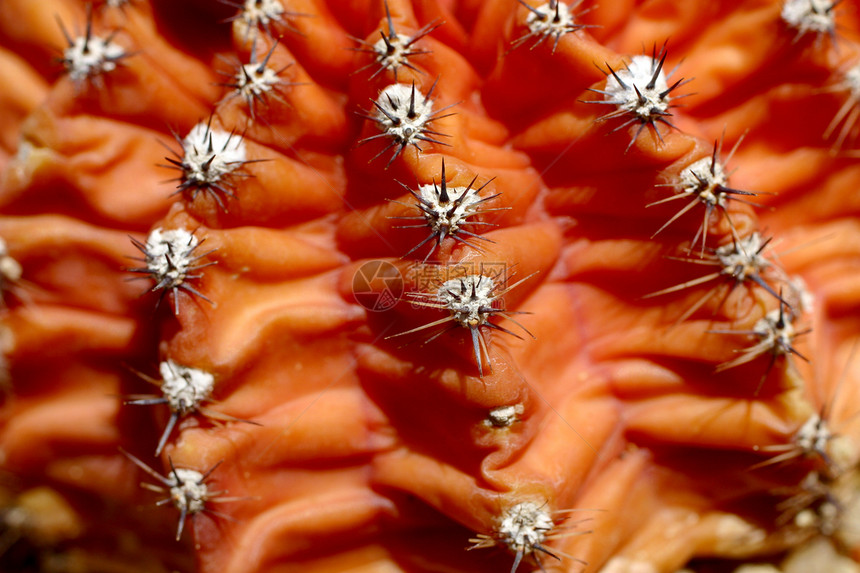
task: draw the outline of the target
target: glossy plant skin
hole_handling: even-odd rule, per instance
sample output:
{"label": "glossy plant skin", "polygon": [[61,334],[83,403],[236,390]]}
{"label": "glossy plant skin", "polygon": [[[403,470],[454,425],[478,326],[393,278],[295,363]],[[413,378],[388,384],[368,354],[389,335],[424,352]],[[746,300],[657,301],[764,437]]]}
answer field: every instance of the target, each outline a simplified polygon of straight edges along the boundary
{"label": "glossy plant skin", "polygon": [[[386,151],[374,103],[395,77],[393,70],[379,72],[366,48],[391,31],[383,2],[291,0],[285,21],[249,31],[231,5],[205,1],[132,0],[120,9],[98,3],[91,9],[94,34],[110,35],[127,52],[116,68],[88,82],[74,82],[56,61],[67,45],[58,18],[72,36],[84,32],[88,9],[78,0],[1,0],[0,5],[0,174],[0,234],[23,273],[5,289],[1,342],[8,366],[0,418],[3,524],[11,532],[10,507],[31,512],[4,556],[20,568],[156,571],[509,571],[523,548],[518,570],[597,572],[732,571],[746,563],[773,563],[823,541],[857,568],[856,483],[860,313],[860,175],[852,133],[837,150],[825,134],[848,95],[838,82],[858,56],[859,7],[849,1],[835,8],[839,50],[828,36],[798,33],[780,20],[780,1],[585,1],[573,9],[586,27],[530,47],[527,9],[513,1],[387,2],[395,34],[425,34],[395,80],[433,97],[435,139]],[[406,293],[429,292],[448,279],[418,268],[436,240],[408,254],[431,230],[401,227],[422,222],[411,190],[440,181],[443,157],[448,188],[473,186],[489,199],[473,217],[479,250],[447,237],[427,259],[475,272],[503,268],[512,287],[496,308],[520,314],[489,319],[523,338],[481,325],[488,361],[462,324],[428,342],[438,329],[414,330],[448,316],[407,296],[387,310],[369,310],[355,298],[355,274],[366,262],[384,260],[401,270]],[[653,236],[687,199],[646,207],[676,194],[684,169],[715,150],[733,189],[755,192],[755,207],[732,198],[709,218],[705,254],[757,232],[773,238],[768,259],[780,272],[761,276],[797,319],[792,347],[806,358],[763,355],[735,368],[721,368],[760,340],[749,332],[781,302],[758,284],[726,278],[648,297],[713,272],[693,245],[705,208],[700,204]],[[671,80],[695,78],[672,92],[671,125],[628,125],[597,103],[610,71],[665,44]],[[183,138],[201,121],[243,140],[242,173],[223,177],[227,193],[185,185],[165,157],[181,162]],[[204,242],[188,289],[146,294],[153,281],[128,272],[153,229],[185,229]],[[158,392],[159,364],[165,360],[215,376],[209,410],[181,416],[160,457],[152,456],[172,413],[166,404],[141,407],[124,403]],[[176,543],[177,506],[138,484],[152,479],[119,450],[123,448],[164,477],[174,468],[207,472],[207,490],[231,499],[195,514]],[[545,507],[557,525],[539,543],[549,552],[506,542],[504,516],[511,507]],[[249,102],[226,85],[252,56],[280,73],[276,96]],[[820,483],[838,498],[846,526],[803,522],[796,495]],[[839,435],[800,451],[786,448],[815,412]],[[801,276],[814,304],[803,308],[797,287]]]}

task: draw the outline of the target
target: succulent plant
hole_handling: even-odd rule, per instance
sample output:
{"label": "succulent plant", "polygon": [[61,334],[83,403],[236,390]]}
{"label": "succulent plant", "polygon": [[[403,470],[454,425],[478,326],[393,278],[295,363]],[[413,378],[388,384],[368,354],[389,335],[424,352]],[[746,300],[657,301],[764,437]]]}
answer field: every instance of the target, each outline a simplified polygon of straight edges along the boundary
{"label": "succulent plant", "polygon": [[860,572],[860,355],[860,170],[857,135],[860,10],[856,3],[821,0],[550,0],[428,1],[212,0],[3,0],[0,5],[0,391],[0,569],[5,571],[462,572],[743,573]]}

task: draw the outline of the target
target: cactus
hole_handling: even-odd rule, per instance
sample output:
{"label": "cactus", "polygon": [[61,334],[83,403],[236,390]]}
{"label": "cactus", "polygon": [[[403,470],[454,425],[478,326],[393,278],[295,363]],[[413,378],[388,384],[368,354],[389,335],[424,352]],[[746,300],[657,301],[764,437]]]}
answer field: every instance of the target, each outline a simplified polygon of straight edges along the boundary
{"label": "cactus", "polygon": [[0,560],[3,571],[396,571],[660,573],[860,571],[860,471],[858,467],[860,259],[856,66],[860,55],[860,14],[855,4],[815,0],[486,1],[160,0],[2,0],[0,9],[0,290]]}

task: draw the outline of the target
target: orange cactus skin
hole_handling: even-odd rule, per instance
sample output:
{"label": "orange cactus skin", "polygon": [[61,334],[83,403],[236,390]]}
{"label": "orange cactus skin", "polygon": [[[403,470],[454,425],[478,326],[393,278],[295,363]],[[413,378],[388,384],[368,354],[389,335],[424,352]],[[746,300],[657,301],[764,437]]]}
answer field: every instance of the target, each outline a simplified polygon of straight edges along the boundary
{"label": "orange cactus skin", "polygon": [[[780,19],[782,1],[586,0],[573,10],[587,28],[533,47],[510,44],[528,32],[529,9],[513,0],[448,2],[283,0],[285,19],[249,32],[230,5],[197,1],[133,0],[120,8],[74,0],[0,1],[0,111],[0,237],[23,270],[20,279],[4,281],[0,349],[8,364],[0,413],[0,516],[24,507],[34,525],[53,508],[83,525],[48,536],[48,525],[20,527],[0,558],[63,570],[393,572],[512,570],[518,548],[504,539],[504,517],[516,504],[531,503],[555,523],[548,537],[522,550],[517,570],[624,572],[730,571],[747,562],[781,563],[821,540],[859,572],[855,496],[858,468],[860,237],[856,133],[849,133],[841,150],[822,137],[849,94],[839,82],[860,55],[860,12],[851,2],[836,7],[837,40],[795,32]],[[440,182],[443,158],[449,188],[484,187],[471,231],[485,238],[447,237],[427,260],[464,275],[504,268],[511,288],[498,303],[517,321],[490,319],[520,337],[481,326],[489,357],[475,349],[471,332],[406,295],[386,310],[367,309],[356,296],[356,275],[368,261],[386,261],[400,272],[405,293],[433,291],[444,280],[420,267],[430,244],[403,256],[428,236],[416,204],[406,189]],[[803,308],[795,281],[773,281],[797,315],[794,349],[812,361],[780,357],[763,380],[769,353],[738,367],[714,372],[760,340],[750,332],[781,303],[757,284],[726,277],[649,298],[651,294],[714,272],[691,246],[704,217],[699,204],[654,236],[691,198],[650,206],[674,195],[690,164],[712,155],[717,140],[731,188],[756,192],[752,205],[733,200],[708,220],[706,252],[757,232],[770,236],[784,277],[802,278],[814,304]],[[386,150],[374,101],[396,75],[377,70],[365,48],[389,32],[386,8],[396,33],[409,35],[436,21],[445,21],[425,37],[395,78],[433,100],[432,141]],[[671,124],[639,129],[600,104],[609,69],[622,72],[635,56],[667,41],[669,82],[696,77],[670,94]],[[152,456],[170,414],[168,406],[132,407],[128,396],[159,392],[147,382],[167,359],[214,376],[213,402],[180,418],[160,459]],[[243,142],[245,162],[211,188],[176,190],[183,172],[158,166],[188,156],[182,140],[200,121]],[[146,293],[155,283],[124,271],[147,264],[128,237],[144,245],[155,228],[193,231],[202,257],[177,293]],[[150,480],[119,449],[123,448],[169,478],[171,467],[215,471],[206,479],[208,510],[190,517],[182,543],[175,543],[175,507],[138,509],[160,499],[137,485]],[[69,46],[56,19],[76,38],[90,13],[95,35],[110,34],[126,53],[115,69],[77,84],[50,61]],[[268,65],[281,73],[276,95],[249,103],[226,86],[239,64],[272,50]],[[835,433],[821,457],[810,452],[769,464],[815,412],[823,413]],[[785,509],[809,476],[821,474],[848,525],[826,522],[824,513]],[[69,503],[28,510],[26,493],[47,485]]]}

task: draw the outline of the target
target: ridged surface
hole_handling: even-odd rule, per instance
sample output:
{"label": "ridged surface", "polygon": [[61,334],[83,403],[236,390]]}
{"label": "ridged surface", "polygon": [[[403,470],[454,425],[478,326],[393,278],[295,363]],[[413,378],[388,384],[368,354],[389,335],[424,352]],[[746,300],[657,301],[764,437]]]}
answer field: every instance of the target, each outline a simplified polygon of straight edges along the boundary
{"label": "ridged surface", "polygon": [[[591,27],[532,48],[509,46],[525,32],[527,9],[513,1],[388,3],[395,29],[407,35],[438,19],[445,23],[417,43],[426,53],[409,60],[424,73],[400,67],[396,79],[432,96],[434,109],[454,106],[431,124],[446,146],[421,141],[422,153],[408,147],[387,167],[386,139],[360,140],[379,134],[372,101],[395,77],[376,68],[355,37],[374,43],[387,28],[383,2],[289,2],[291,30],[274,23],[278,43],[269,61],[288,85],[253,111],[221,84],[256,50],[258,61],[273,47],[271,37],[224,21],[237,11],[216,2],[133,1],[122,9],[93,7],[96,33],[118,30],[114,40],[130,53],[102,83],[75,85],[51,59],[67,46],[57,19],[76,37],[87,21],[83,2],[3,0],[0,4],[1,235],[24,274],[5,296],[2,343],[9,369],[0,420],[0,453],[7,517],[19,494],[42,484],[62,494],[77,524],[45,543],[24,527],[5,555],[17,568],[36,559],[43,570],[149,571],[196,568],[211,572],[507,571],[515,558],[502,547],[465,551],[476,534],[492,535],[505,509],[526,501],[570,512],[566,524],[582,534],[551,539],[538,557],[547,571],[676,572],[696,557],[779,563],[782,554],[821,533],[795,524],[777,504],[795,494],[811,470],[853,477],[858,451],[849,440],[846,468],[812,456],[754,468],[774,455],[759,448],[787,443],[810,415],[824,407],[833,431],[853,438],[860,404],[860,357],[853,354],[860,331],[860,174],[850,135],[840,151],[822,136],[848,95],[835,87],[857,54],[858,7],[849,1],[837,7],[838,40],[796,33],[781,21],[779,1],[587,1],[575,9]],[[475,240],[482,252],[446,239],[428,261],[513,271],[504,305],[536,340],[505,319],[496,322],[524,337],[483,329],[491,360],[480,375],[468,329],[458,328],[422,345],[436,330],[387,338],[446,317],[444,312],[401,303],[377,313],[356,303],[354,275],[366,261],[387,260],[403,272],[406,292],[414,291],[427,246],[400,258],[428,235],[396,217],[419,215],[405,188],[439,181],[443,156],[449,186],[486,185],[483,196],[499,193],[475,219],[497,225],[471,228],[493,242]],[[672,195],[681,172],[722,142],[722,159],[743,138],[727,167],[732,188],[757,192],[756,207],[729,200],[728,216],[739,237],[763,232],[788,277],[801,276],[815,301],[796,326],[813,329],[793,344],[810,361],[780,358],[758,389],[769,355],[715,374],[756,339],[712,330],[749,330],[780,302],[760,287],[723,278],[663,296],[641,297],[715,271],[685,260],[705,210],[700,205],[651,238],[687,201],[645,207]],[[667,41],[669,81],[687,77],[668,127],[614,130],[624,119],[598,120],[610,107],[582,102],[600,99],[606,72]],[[211,117],[211,126],[243,137],[249,159],[221,210],[210,191],[175,193],[179,171],[157,166],[183,156],[179,139]],[[136,247],[153,228],[193,230],[209,263],[190,284],[205,296],[144,294],[152,280],[130,281]],[[160,460],[152,456],[169,416],[168,407],[123,405],[124,397],[157,391],[134,372],[158,378],[158,362],[168,359],[215,375],[213,410],[246,421],[218,421],[199,412],[180,419]],[[208,505],[228,517],[197,514],[180,544],[174,541],[176,510],[149,508],[160,497],[137,486],[153,481],[118,451],[121,447],[167,476],[170,464],[203,472],[220,462],[209,483],[239,500]],[[708,232],[708,248],[733,242],[728,219],[715,211]],[[491,409],[520,404],[519,420],[506,429],[486,423]],[[857,558],[856,529],[850,522],[833,542],[843,554]],[[716,294],[679,324],[678,319],[711,290]],[[789,283],[770,281],[772,290],[790,292]],[[527,554],[518,569],[538,568]]]}

